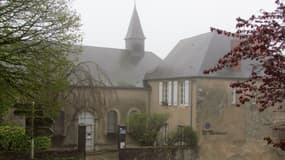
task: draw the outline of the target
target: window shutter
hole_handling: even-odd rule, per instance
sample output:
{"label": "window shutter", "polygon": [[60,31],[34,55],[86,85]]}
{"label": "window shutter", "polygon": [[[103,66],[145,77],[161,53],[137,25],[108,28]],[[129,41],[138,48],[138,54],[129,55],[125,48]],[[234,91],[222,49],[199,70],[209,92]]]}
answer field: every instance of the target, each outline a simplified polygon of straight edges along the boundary
{"label": "window shutter", "polygon": [[185,90],[184,88],[185,94],[184,93],[185,96],[185,105],[189,105],[189,80],[185,80],[184,83],[185,81],[185,86],[184,84]]}
{"label": "window shutter", "polygon": [[159,104],[162,104],[162,100],[163,88],[163,83],[161,82],[159,82]]}
{"label": "window shutter", "polygon": [[168,90],[167,89],[168,93],[167,95],[168,105],[172,105],[172,81],[168,81],[168,85],[167,83],[168,87],[167,86]]}
{"label": "window shutter", "polygon": [[173,105],[177,105],[178,95],[178,83],[179,82],[175,81],[173,83]]}

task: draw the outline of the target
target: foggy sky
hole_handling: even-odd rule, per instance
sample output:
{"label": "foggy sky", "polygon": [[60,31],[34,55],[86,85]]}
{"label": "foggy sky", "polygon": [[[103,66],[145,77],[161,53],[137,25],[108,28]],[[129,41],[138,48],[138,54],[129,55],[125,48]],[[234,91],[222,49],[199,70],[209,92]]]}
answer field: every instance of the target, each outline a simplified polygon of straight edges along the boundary
{"label": "foggy sky", "polygon": [[[137,0],[136,3],[137,8],[146,39],[146,50],[154,52],[159,57],[164,58],[178,42],[179,40],[204,33],[209,31],[209,27],[216,27],[232,31],[234,31],[235,25],[235,19],[238,17],[247,18],[254,13],[258,13],[262,9],[271,11],[275,8],[274,0]],[[100,47],[117,48],[124,48],[124,40],[132,13],[134,5],[134,0],[74,0],[72,6],[81,14],[83,38],[83,44]]]}

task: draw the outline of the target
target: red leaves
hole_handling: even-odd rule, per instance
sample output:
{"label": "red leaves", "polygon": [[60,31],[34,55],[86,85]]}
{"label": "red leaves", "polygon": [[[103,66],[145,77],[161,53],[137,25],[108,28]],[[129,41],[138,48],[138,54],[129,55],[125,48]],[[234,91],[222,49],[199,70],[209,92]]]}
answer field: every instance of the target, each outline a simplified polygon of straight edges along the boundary
{"label": "red leaves", "polygon": [[274,145],[272,146],[278,148],[279,148],[284,151],[285,151],[285,142],[279,141],[280,142],[275,142],[269,137],[265,137],[264,140],[267,141],[268,146],[270,144]]}
{"label": "red leaves", "polygon": [[264,140],[267,141],[267,144],[272,144],[273,142],[271,138],[269,137],[265,137]]}
{"label": "red leaves", "polygon": [[241,41],[238,46],[233,49],[218,61],[218,64],[209,69],[204,71],[205,75],[217,71],[227,67],[233,67],[239,65],[241,60],[248,59],[252,60],[258,67],[254,67],[248,81],[237,83],[231,86],[239,89],[240,101],[242,103],[248,102],[253,96],[248,93],[250,91],[258,91],[257,102],[262,108],[259,110],[262,111],[269,107],[284,101],[285,89],[285,58],[282,52],[285,48],[285,28],[283,22],[284,21],[285,8],[282,2],[276,1],[277,6],[275,12],[268,12],[264,11],[258,16],[253,15],[247,20],[241,18],[237,18],[237,30],[234,34],[220,29],[211,28],[211,31],[231,37],[238,37]]}
{"label": "red leaves", "polygon": [[[239,104],[236,105],[244,104],[254,99],[258,110],[261,112],[269,107],[274,106],[280,109],[282,108],[281,104],[285,101],[285,53],[284,55],[285,48],[285,29],[284,25],[285,21],[285,5],[280,0],[276,0],[276,9],[272,12],[261,11],[260,15],[253,15],[247,20],[241,18],[237,18],[236,31],[234,34],[220,29],[211,28],[211,31],[231,37],[238,38],[240,41],[239,45],[234,48],[218,61],[218,64],[209,69],[204,71],[205,75],[228,67],[233,67],[240,64],[241,60],[252,60],[253,66],[251,76],[247,80],[231,84],[231,87],[237,88],[237,93],[239,96]],[[285,142],[276,143],[271,140],[269,136],[264,139],[268,142],[267,143],[285,150]]]}

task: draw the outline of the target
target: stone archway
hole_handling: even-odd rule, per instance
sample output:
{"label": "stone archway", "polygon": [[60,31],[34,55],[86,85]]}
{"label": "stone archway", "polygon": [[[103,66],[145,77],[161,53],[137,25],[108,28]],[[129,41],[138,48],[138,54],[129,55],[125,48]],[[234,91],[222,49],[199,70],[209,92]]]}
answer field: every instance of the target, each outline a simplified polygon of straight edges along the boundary
{"label": "stone archway", "polygon": [[127,113],[128,117],[133,114],[137,113],[141,113],[141,111],[137,108],[134,107],[134,108],[129,109],[128,114]]}
{"label": "stone archway", "polygon": [[95,125],[95,115],[94,117],[91,113],[87,112],[83,112],[78,115],[78,124],[80,125],[82,125],[86,126],[86,151],[92,151],[94,150],[95,134],[96,133],[95,130],[96,126]]}

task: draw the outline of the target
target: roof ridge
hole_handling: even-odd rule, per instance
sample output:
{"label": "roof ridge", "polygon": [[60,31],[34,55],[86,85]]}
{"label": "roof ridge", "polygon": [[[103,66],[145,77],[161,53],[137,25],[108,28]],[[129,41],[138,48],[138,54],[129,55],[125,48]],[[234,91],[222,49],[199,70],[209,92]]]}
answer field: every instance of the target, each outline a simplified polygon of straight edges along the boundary
{"label": "roof ridge", "polygon": [[122,48],[118,48],[106,47],[96,46],[88,45],[82,45],[82,47],[86,47],[97,48],[106,49],[119,50],[123,51],[126,50]]}
{"label": "roof ridge", "polygon": [[185,41],[188,40],[202,36],[207,34],[211,34],[213,32],[204,32],[206,33],[197,34],[199,35],[194,35],[194,36],[181,39],[179,42],[181,41]]}

